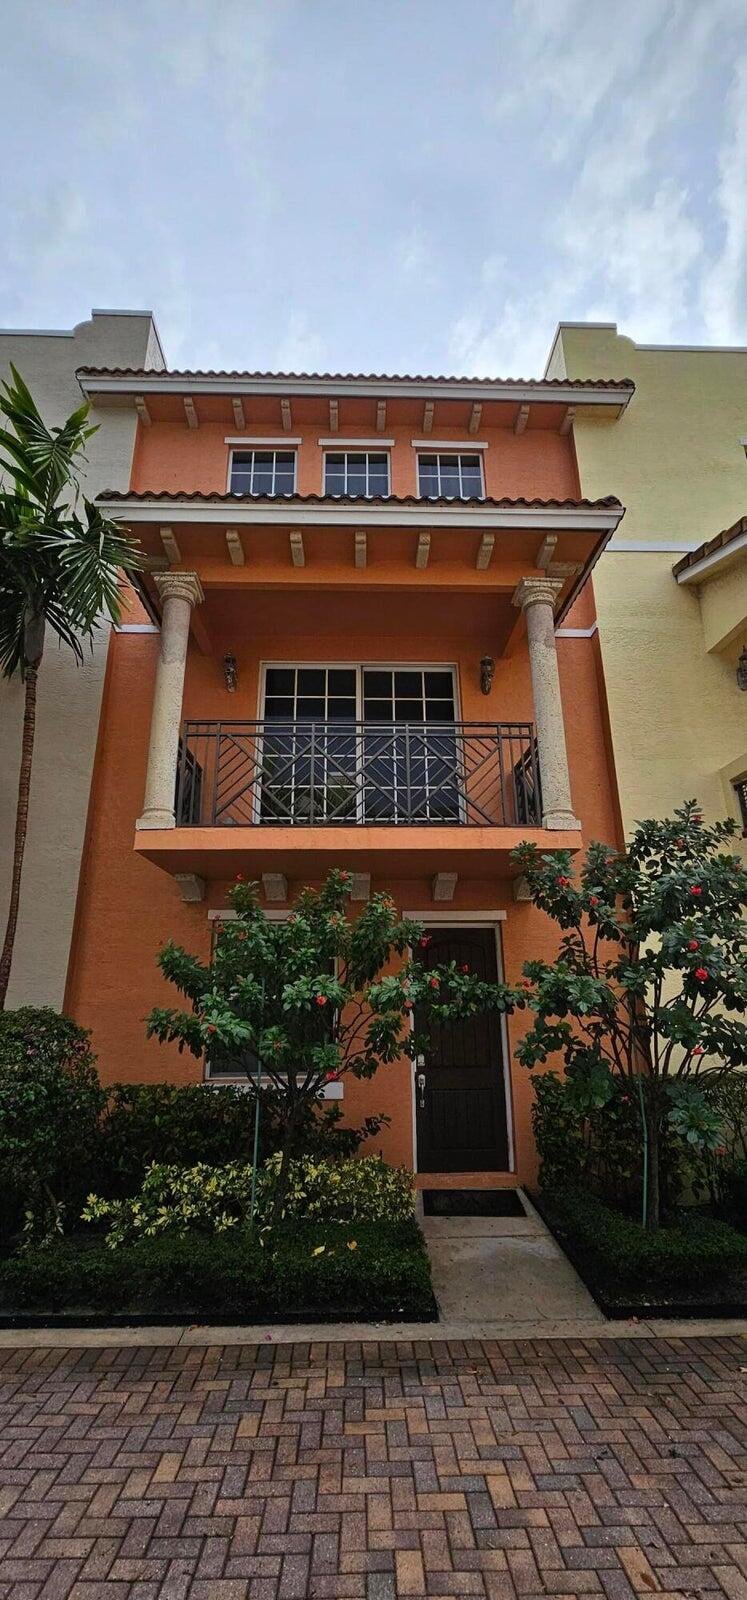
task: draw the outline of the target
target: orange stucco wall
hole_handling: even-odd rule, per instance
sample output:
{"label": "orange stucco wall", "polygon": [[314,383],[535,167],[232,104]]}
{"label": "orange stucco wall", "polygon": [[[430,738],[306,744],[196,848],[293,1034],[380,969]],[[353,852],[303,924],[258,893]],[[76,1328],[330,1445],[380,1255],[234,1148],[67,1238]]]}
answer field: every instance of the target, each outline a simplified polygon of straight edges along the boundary
{"label": "orange stucco wall", "polygon": [[[182,419],[138,429],[130,486],[136,490],[175,490],[223,493],[227,490],[230,448],[225,439],[239,437],[226,420],[202,422],[197,430],[189,430]],[[485,491],[489,497],[532,495],[541,498],[573,497],[579,493],[576,463],[571,438],[545,427],[530,426],[518,437],[508,428],[481,428],[475,438],[490,447],[480,452],[484,459]],[[323,450],[317,439],[332,437],[322,409],[313,426],[293,427],[287,437],[303,439],[297,450],[297,491],[302,494],[323,493]],[[391,449],[391,492],[398,497],[417,493],[417,452],[412,446],[412,438],[423,438],[421,426],[411,423],[406,426],[388,422],[382,437],[396,441]],[[467,452],[471,443],[463,430],[439,426],[433,430],[433,440],[447,440]],[[282,430],[276,426],[254,424],[248,417],[246,432],[248,438],[268,437],[283,449]],[[338,432],[341,440],[357,435],[372,440],[376,437],[373,427],[348,431],[342,424]]]}
{"label": "orange stucco wall", "polygon": [[[531,564],[542,534],[504,534],[489,573],[476,574],[473,547],[480,535],[439,533],[428,572],[415,574],[408,538],[377,529],[370,535],[368,570],[352,574],[348,530],[312,530],[307,537],[313,558],[301,572],[291,571],[272,530],[252,530],[246,567],[229,567],[221,530],[183,530],[179,534],[184,564],[198,568],[208,597],[189,649],[183,708],[185,718],[253,719],[260,714],[261,667],[264,662],[437,663],[456,667],[459,715],[466,721],[534,720],[525,635],[510,604],[511,588]],[[66,1002],[72,1014],[92,1030],[103,1079],[178,1082],[200,1079],[200,1063],[145,1039],[144,1019],[152,1005],[179,1003],[156,969],[157,948],[172,937],[207,959],[210,947],[209,909],[225,907],[226,882],[208,881],[205,903],[184,904],[173,877],[133,851],[134,824],[142,806],[158,637],[146,631],[112,636]],[[574,804],[586,838],[618,838],[616,804],[605,745],[605,710],[593,637],[557,641]],[[131,482],[134,489],[225,491],[231,426],[215,419],[188,430],[174,402],[173,420],[139,429]],[[487,495],[571,498],[579,493],[572,441],[548,427],[530,427],[518,438],[508,429],[478,430],[490,447],[484,454]],[[528,957],[554,953],[557,938],[549,920],[526,904],[514,903],[510,879],[486,863],[485,876],[459,879],[453,912],[505,910],[500,932],[506,978],[513,980]],[[348,1121],[384,1109],[392,1121],[376,1142],[387,1159],[412,1163],[412,1068],[404,1061],[382,1070],[371,1083],[346,1082],[344,1108]],[[531,1077],[511,1061],[510,1088],[516,1172],[530,1182],[536,1166],[530,1124]],[[416,493],[416,422],[398,423],[392,406],[384,437],[393,438],[392,489],[395,495]],[[317,438],[330,435],[321,405],[312,427],[293,424],[292,437],[302,433],[297,486],[301,493],[321,492],[322,457]],[[390,892],[401,910],[432,912],[430,880],[395,877],[383,867],[372,887]],[[589,585],[566,623],[587,629],[593,620],[593,595]],[[496,678],[489,698],[479,690],[479,660],[485,653],[496,656]],[[237,655],[239,688],[230,696],[224,685],[221,657],[228,648]],[[439,423],[433,435],[470,449],[465,433]],[[279,427],[247,418],[247,434],[279,437]],[[298,867],[290,892],[304,882],[303,830],[299,830]],[[509,1053],[527,1020],[518,1016],[508,1022]],[[583,559],[570,542],[563,559]],[[341,422],[341,438],[353,432]]]}
{"label": "orange stucco wall", "polygon": [[[133,824],[142,804],[152,690],[159,639],[151,634],[125,634],[112,637],[102,734],[99,745],[66,1006],[93,1034],[104,1080],[199,1080],[200,1063],[145,1039],[144,1019],[152,1004],[178,1004],[176,993],[162,980],[155,965],[158,946],[171,936],[206,958],[211,945],[207,909],[225,905],[225,883],[209,882],[205,904],[183,904],[173,878],[133,852]],[[558,643],[574,797],[587,837],[617,837],[614,803],[604,758],[603,709],[600,705],[592,639],[565,639]],[[419,628],[417,659],[454,660],[458,663],[464,716],[527,715],[528,671],[525,655],[501,665],[490,711],[476,684],[475,641],[456,638],[434,624],[432,633]],[[459,881],[453,911],[504,909],[501,933],[507,979],[518,977],[525,958],[554,951],[555,937],[551,923],[530,906],[514,903],[509,880],[486,877],[484,881]],[[412,1162],[411,1070],[405,1062],[382,1070],[372,1082],[345,1085],[345,1117],[356,1123],[366,1112],[385,1110],[393,1120],[376,1145],[389,1160]],[[377,637],[373,615],[367,634],[358,636],[353,650],[348,629],[325,627],[322,641],[314,631],[284,639],[283,655],[306,659],[391,659],[391,649]],[[187,714],[225,715],[224,692],[215,684],[216,662],[191,647],[185,701]],[[514,1063],[511,1069],[516,1165],[520,1176],[529,1181],[535,1167],[529,1115],[531,1096],[529,1075]],[[265,653],[277,659],[280,654],[268,620],[268,634],[247,644],[239,665],[241,689],[230,709],[233,715],[254,715],[258,662]],[[401,910],[433,910],[429,882],[393,880],[384,875],[373,887],[391,892]],[[519,1015],[508,1023],[511,1047],[525,1022]]]}

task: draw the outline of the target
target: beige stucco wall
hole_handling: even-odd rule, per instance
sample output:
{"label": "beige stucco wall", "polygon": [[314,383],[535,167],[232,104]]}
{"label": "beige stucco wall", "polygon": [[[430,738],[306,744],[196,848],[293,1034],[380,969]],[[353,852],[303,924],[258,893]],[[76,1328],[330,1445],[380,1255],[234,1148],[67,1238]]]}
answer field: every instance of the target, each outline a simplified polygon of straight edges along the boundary
{"label": "beige stucco wall", "polygon": [[[665,814],[688,797],[697,797],[710,819],[739,812],[731,781],[747,770],[747,695],[736,687],[735,660],[746,638],[737,614],[745,596],[737,563],[712,604],[706,595],[715,585],[679,586],[671,569],[680,556],[736,522],[747,510],[747,462],[741,441],[747,434],[747,351],[643,347],[618,334],[614,325],[561,325],[548,364],[548,376],[633,378],[637,390],[622,418],[612,422],[578,420],[573,429],[583,495],[617,494],[627,508],[623,522],[593,574],[600,640],[622,814],[626,832],[643,816]],[[644,546],[639,551],[624,548],[632,542]]]}
{"label": "beige stucco wall", "polygon": [[[29,821],[18,930],[7,1004],[63,1004],[108,644],[108,627],[102,627],[82,667],[49,636],[39,679],[36,736]],[[0,377],[7,377],[11,361],[24,377],[47,423],[58,424],[83,400],[74,373],[79,366],[164,366],[163,357],[151,313],[97,312],[67,333],[0,331]],[[0,923],[4,932],[11,870],[24,688],[20,682],[0,679]],[[84,489],[90,498],[107,487],[128,488],[136,424],[134,412],[105,410],[92,417],[101,427],[88,444]]]}

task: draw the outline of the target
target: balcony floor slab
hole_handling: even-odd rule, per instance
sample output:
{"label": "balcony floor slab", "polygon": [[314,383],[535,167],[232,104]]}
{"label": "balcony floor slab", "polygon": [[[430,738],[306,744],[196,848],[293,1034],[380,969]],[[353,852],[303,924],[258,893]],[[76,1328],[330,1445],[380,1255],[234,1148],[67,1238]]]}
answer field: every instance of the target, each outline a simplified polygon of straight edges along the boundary
{"label": "balcony floor slab", "polygon": [[461,878],[478,880],[487,876],[516,877],[519,870],[510,858],[513,850],[527,838],[543,851],[567,850],[575,854],[582,846],[582,833],[523,827],[485,827],[439,826],[273,827],[258,826],[196,827],[138,831],[135,836],[135,852],[171,874],[192,872],[207,880],[227,880],[240,872],[251,877],[267,871],[281,872],[291,879],[323,876],[333,865],[392,878],[412,879],[446,871],[457,872]]}

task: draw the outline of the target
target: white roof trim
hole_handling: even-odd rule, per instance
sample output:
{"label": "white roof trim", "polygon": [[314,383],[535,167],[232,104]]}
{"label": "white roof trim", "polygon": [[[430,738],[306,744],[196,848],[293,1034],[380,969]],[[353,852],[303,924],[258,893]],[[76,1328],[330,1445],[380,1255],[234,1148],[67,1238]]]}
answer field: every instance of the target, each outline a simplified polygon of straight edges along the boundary
{"label": "white roof trim", "polygon": [[333,500],[311,505],[284,502],[257,504],[237,497],[226,501],[199,502],[158,500],[130,502],[113,499],[98,501],[108,516],[133,524],[159,522],[226,526],[279,524],[284,527],[339,525],[358,527],[362,525],[395,527],[403,525],[431,527],[435,524],[466,528],[490,526],[496,528],[568,529],[613,530],[619,523],[624,508],[564,508],[500,507],[474,502],[467,504],[457,501],[440,504],[430,501],[412,504],[371,505],[363,499],[341,505]]}
{"label": "white roof trim", "polygon": [[592,625],[586,628],[561,627],[555,629],[555,638],[591,638],[598,632],[598,624],[595,620]]}
{"label": "white roof trim", "polygon": [[619,553],[669,553],[682,555],[698,548],[703,542],[702,538],[695,538],[689,539],[668,539],[664,540],[650,539],[636,539],[612,538],[606,548],[606,552]]}
{"label": "white roof trim", "polygon": [[272,374],[256,378],[230,374],[223,377],[193,374],[186,378],[165,372],[141,372],[130,378],[113,375],[89,376],[81,370],[78,382],[85,394],[183,393],[228,395],[275,394],[285,397],[301,394],[338,397],[342,394],[378,398],[385,396],[424,399],[490,400],[512,404],[523,402],[620,408],[626,406],[631,392],[610,387],[581,388],[571,380],[558,385],[532,385],[520,380],[435,381],[431,386],[427,381],[406,379],[374,380],[367,378],[284,377]]}
{"label": "white roof trim", "polygon": [[717,550],[705,556],[695,563],[676,575],[678,584],[685,585],[697,583],[716,567],[727,565],[728,559],[747,548],[747,532],[743,532],[739,536]]}

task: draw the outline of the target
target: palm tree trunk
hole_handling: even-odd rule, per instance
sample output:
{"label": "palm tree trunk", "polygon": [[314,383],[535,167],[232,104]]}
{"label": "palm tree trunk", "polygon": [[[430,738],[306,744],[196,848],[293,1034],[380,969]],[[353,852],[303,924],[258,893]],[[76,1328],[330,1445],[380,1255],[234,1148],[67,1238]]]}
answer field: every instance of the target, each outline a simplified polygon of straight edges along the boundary
{"label": "palm tree trunk", "polygon": [[26,839],[35,730],[37,665],[27,665],[25,675],[25,697],[21,757],[18,792],[10,902],[3,949],[0,958],[0,1010],[4,1010],[9,982],[19,911],[21,881]]}

